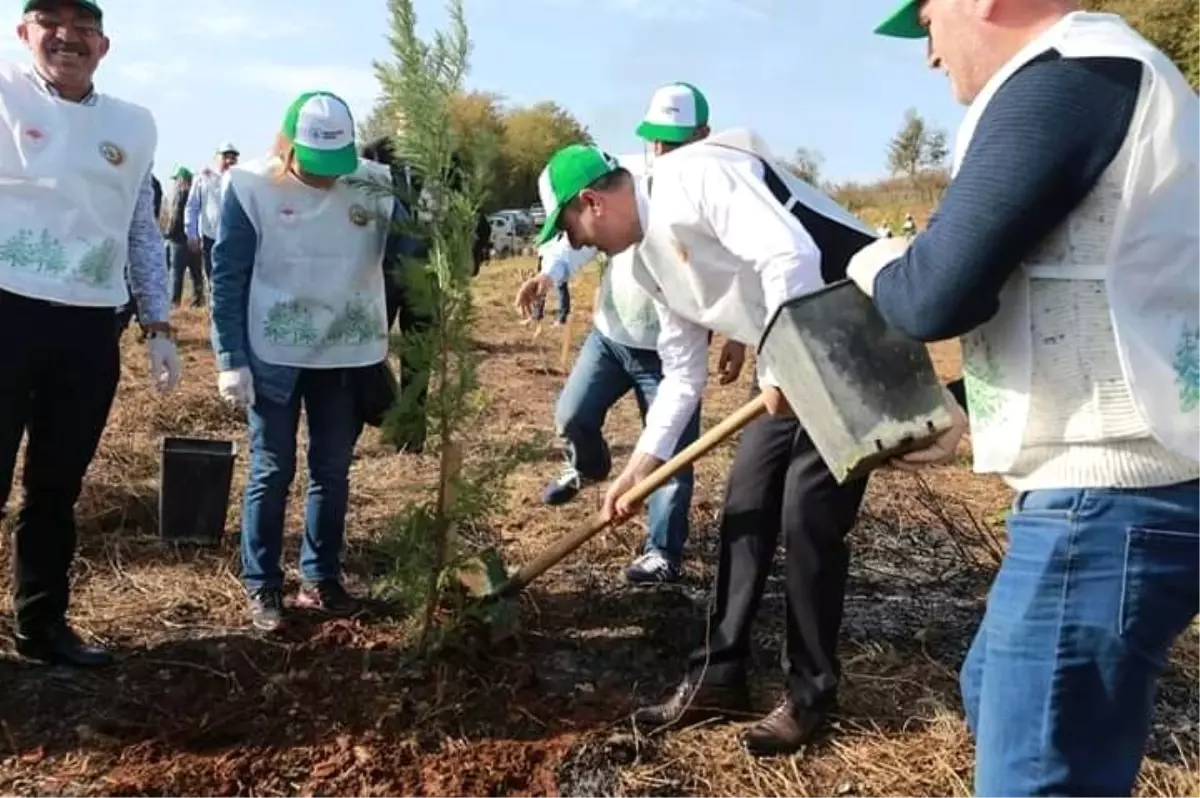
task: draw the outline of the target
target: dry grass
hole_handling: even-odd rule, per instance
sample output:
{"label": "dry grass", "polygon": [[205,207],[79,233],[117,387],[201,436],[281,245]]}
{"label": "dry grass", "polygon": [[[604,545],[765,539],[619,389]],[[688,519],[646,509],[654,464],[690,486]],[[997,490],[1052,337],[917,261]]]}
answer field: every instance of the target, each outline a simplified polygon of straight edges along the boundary
{"label": "dry grass", "polygon": [[[187,376],[178,394],[159,398],[148,389],[142,348],[127,334],[120,395],[79,506],[81,547],[75,578],[72,618],[89,635],[118,647],[122,662],[106,674],[78,676],[27,668],[0,657],[0,792],[20,794],[454,794],[969,795],[972,746],[960,718],[955,671],[981,611],[992,567],[989,549],[1001,540],[1008,490],[959,466],[933,470],[920,483],[908,475],[881,471],[873,478],[862,520],[852,536],[855,554],[847,600],[843,651],[845,678],[837,734],[795,757],[759,763],[739,752],[735,726],[695,728],[649,739],[630,737],[624,717],[634,701],[661,695],[679,676],[685,654],[699,640],[713,565],[717,515],[732,444],[699,463],[685,581],[672,589],[629,590],[618,573],[641,548],[642,521],[604,533],[537,583],[522,601],[523,635],[508,645],[450,651],[433,663],[416,662],[408,652],[410,623],[380,608],[350,622],[303,622],[279,640],[246,634],[236,548],[247,440],[243,420],[218,400],[204,316],[183,310],[178,317]],[[488,263],[478,281],[480,373],[490,404],[468,435],[467,445],[501,444],[550,434],[560,372],[561,331],[548,326],[538,335],[518,325],[508,303],[530,261]],[[225,540],[214,549],[163,546],[156,536],[158,446],[165,433],[233,439],[241,447]],[[368,587],[379,566],[377,541],[393,513],[431,484],[438,467],[434,456],[395,455],[367,431],[353,463],[346,569],[352,587]],[[1197,642],[1194,629],[1179,646],[1163,685],[1154,737],[1138,789],[1140,795],[1197,795]],[[601,493],[593,488],[567,508],[544,509],[537,496],[558,467],[559,454],[549,445],[541,457],[522,464],[509,480],[507,506],[491,525],[509,563],[522,562],[596,509]],[[778,691],[781,606],[777,573],[768,588],[755,639],[755,699],[765,709]],[[633,400],[624,399],[606,424],[618,461],[626,457],[640,426]],[[702,412],[706,428],[746,399],[752,363],[736,386],[710,387]],[[290,498],[286,563],[294,567],[303,503],[304,479],[297,479]],[[939,373],[954,377],[959,364],[955,345],[932,350]],[[0,627],[10,624],[8,567],[0,578]],[[588,307],[595,274],[575,287],[575,307]],[[588,321],[582,309],[573,327],[572,345],[581,343]]]}

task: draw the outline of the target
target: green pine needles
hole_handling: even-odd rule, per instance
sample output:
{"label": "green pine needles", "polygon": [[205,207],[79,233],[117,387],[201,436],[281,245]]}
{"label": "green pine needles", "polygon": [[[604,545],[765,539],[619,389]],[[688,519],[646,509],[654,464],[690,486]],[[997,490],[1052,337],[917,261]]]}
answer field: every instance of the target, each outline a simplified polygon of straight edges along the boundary
{"label": "green pine needles", "polygon": [[438,485],[395,517],[379,547],[392,565],[376,586],[376,593],[410,611],[425,608],[419,645],[424,650],[435,627],[439,638],[473,610],[446,592],[453,564],[470,549],[492,544],[485,521],[505,501],[504,479],[517,463],[532,456],[536,443],[505,451],[479,445],[464,451],[461,430],[469,429],[487,404],[479,387],[471,330],[475,315],[472,301],[473,247],[477,218],[484,201],[498,142],[477,137],[470,142],[458,141],[451,126],[451,101],[463,91],[470,46],[461,0],[448,1],[448,29],[434,33],[429,42],[418,39],[413,0],[389,0],[393,62],[374,64],[383,92],[382,107],[395,124],[394,151],[423,185],[418,197],[404,196],[402,187],[392,188],[399,200],[416,209],[416,218],[403,226],[403,232],[426,244],[418,256],[405,259],[396,269],[406,298],[400,311],[413,313],[421,328],[395,341],[416,374],[402,375],[401,395],[385,419],[381,434],[390,442],[425,439],[426,451],[437,452],[441,457]]}

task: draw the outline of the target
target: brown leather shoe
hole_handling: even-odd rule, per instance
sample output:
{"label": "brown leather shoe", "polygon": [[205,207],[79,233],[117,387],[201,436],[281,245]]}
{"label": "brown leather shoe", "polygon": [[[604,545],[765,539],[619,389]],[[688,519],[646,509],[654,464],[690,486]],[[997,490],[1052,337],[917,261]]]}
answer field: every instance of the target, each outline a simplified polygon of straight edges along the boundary
{"label": "brown leather shoe", "polygon": [[822,711],[798,708],[790,699],[785,698],[764,718],[750,727],[741,736],[742,745],[751,755],[761,757],[793,753],[816,738],[828,720],[828,714]]}
{"label": "brown leather shoe", "polygon": [[685,677],[668,700],[662,703],[637,709],[633,715],[634,722],[642,726],[653,727],[676,724],[685,726],[720,717],[749,714],[750,704],[748,693],[743,683],[726,685],[706,683],[696,684],[691,677]]}

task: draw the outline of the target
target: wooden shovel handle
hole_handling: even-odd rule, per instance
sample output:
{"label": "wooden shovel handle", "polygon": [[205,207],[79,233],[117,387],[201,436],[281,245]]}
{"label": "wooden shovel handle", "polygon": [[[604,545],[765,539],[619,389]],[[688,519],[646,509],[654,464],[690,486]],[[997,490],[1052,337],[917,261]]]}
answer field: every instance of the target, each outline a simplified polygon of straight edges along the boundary
{"label": "wooden shovel handle", "polygon": [[[718,424],[626,492],[624,496],[636,503],[641,503],[678,473],[750,423],[766,411],[765,399],[761,394]],[[546,571],[610,525],[611,521],[601,513],[597,513],[580,527],[557,540],[519,570],[503,587],[501,593],[508,595],[518,592]]]}

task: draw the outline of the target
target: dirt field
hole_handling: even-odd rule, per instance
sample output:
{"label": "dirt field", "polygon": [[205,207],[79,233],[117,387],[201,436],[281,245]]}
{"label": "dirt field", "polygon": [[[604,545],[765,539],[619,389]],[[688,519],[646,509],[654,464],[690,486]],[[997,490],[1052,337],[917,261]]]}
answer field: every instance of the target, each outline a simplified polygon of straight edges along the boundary
{"label": "dirt field", "polygon": [[[826,795],[970,795],[972,747],[961,720],[955,673],[981,612],[993,565],[987,544],[1001,535],[1008,493],[998,482],[970,475],[965,454],[959,466],[931,471],[920,481],[906,474],[877,472],[857,530],[843,639],[844,684],[836,733],[794,757],[758,763],[737,749],[735,724],[640,736],[627,720],[635,702],[660,696],[679,679],[685,654],[703,635],[723,475],[732,449],[728,445],[699,466],[686,578],[679,586],[631,590],[620,581],[620,571],[640,549],[641,523],[603,534],[536,584],[522,601],[520,635],[498,646],[457,646],[426,662],[413,656],[412,620],[379,603],[352,621],[301,617],[279,638],[260,637],[247,629],[238,579],[237,533],[246,439],[244,421],[220,402],[204,316],[183,310],[177,318],[186,373],[181,391],[163,399],[147,388],[143,347],[128,332],[120,397],[79,507],[81,549],[76,569],[73,620],[84,633],[117,649],[120,664],[98,673],[36,668],[15,661],[10,650],[9,547],[0,579],[0,793],[30,795],[405,795]],[[562,330],[548,326],[538,337],[518,323],[508,303],[529,261],[488,263],[478,281],[481,371],[488,407],[470,443],[528,440],[551,433],[553,402],[562,383]],[[164,546],[157,537],[158,450],[163,434],[231,438],[241,445],[226,537],[218,548]],[[392,514],[432,481],[437,457],[396,455],[366,431],[354,465],[346,567],[351,587],[364,594],[385,563],[378,539]],[[1183,640],[1163,682],[1154,733],[1139,789],[1141,795],[1197,795],[1197,638]],[[597,508],[601,489],[592,488],[567,509],[545,509],[537,502],[541,486],[558,472],[560,454],[551,443],[509,478],[507,510],[492,523],[509,563],[521,562]],[[778,663],[782,597],[775,577],[760,616],[754,681],[757,706],[769,709],[782,683]],[[706,428],[744,400],[753,368],[749,363],[737,386],[711,387],[703,405]],[[608,420],[617,457],[626,457],[639,429],[634,402],[627,397]],[[575,288],[574,346],[584,339],[594,274]],[[288,564],[293,577],[304,484],[297,479],[289,513]],[[934,355],[945,377],[958,369],[955,347],[940,347]]]}

